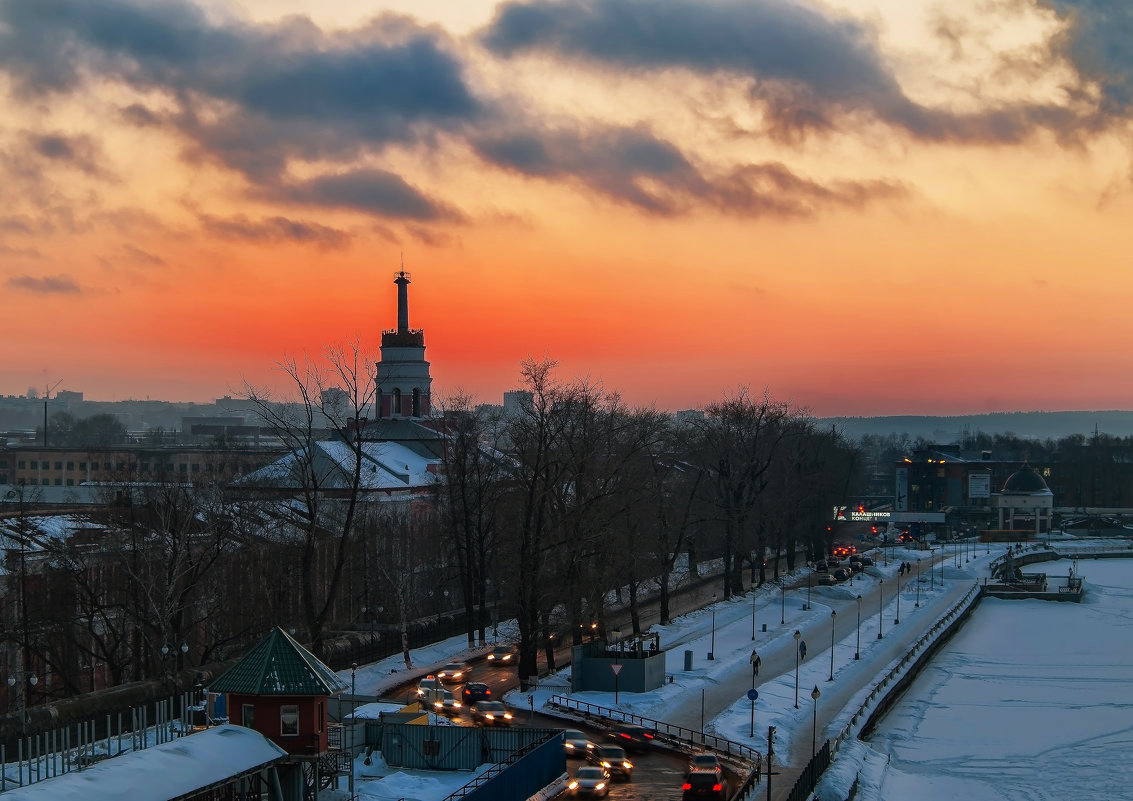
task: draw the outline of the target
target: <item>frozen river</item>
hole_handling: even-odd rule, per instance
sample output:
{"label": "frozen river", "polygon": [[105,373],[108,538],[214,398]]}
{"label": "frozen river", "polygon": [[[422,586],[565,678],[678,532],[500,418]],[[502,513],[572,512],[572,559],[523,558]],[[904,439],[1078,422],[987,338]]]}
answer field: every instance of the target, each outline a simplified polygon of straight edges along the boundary
{"label": "frozen river", "polygon": [[[1078,562],[1088,590],[1083,603],[985,599],[970,620],[933,660],[868,740],[871,748],[883,756],[858,794],[859,801],[992,801],[1053,801],[1075,795],[1084,799],[1133,798],[1133,762],[1128,758],[1133,740],[1133,560],[1117,559]],[[1054,576],[1065,576],[1072,563],[1063,560],[1034,567]]]}

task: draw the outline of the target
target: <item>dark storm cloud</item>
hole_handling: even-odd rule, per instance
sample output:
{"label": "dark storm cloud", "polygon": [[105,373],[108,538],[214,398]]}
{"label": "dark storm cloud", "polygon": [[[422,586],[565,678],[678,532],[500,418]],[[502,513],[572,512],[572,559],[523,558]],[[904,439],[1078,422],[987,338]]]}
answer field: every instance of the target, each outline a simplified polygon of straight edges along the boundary
{"label": "dark storm cloud", "polygon": [[1055,44],[1056,51],[1067,58],[1084,77],[1096,83],[1102,94],[1101,111],[1104,115],[1127,116],[1133,106],[1133,4],[1126,0],[1040,0],[1041,4],[1052,9],[1071,24]]}
{"label": "dark storm cloud", "polygon": [[302,182],[292,184],[279,190],[290,201],[330,207],[372,212],[385,216],[422,222],[435,221],[456,221],[461,218],[458,213],[431,199],[396,174],[378,169],[359,169],[347,173],[321,176]]}
{"label": "dark storm cloud", "polygon": [[40,294],[79,294],[81,290],[72,277],[64,274],[52,276],[35,277],[24,274],[7,278],[6,284],[9,288]]}
{"label": "dark storm cloud", "polygon": [[[447,41],[439,30],[422,28],[401,18],[385,17],[350,33],[324,33],[302,17],[262,27],[238,22],[212,23],[189,2],[149,2],[121,0],[0,0],[0,69],[8,74],[18,95],[26,98],[83,91],[87,80],[119,81],[141,91],[157,91],[177,103],[173,112],[135,104],[122,110],[126,119],[136,125],[164,124],[177,128],[194,143],[189,153],[192,158],[216,160],[247,175],[265,193],[296,194],[282,179],[291,158],[346,162],[395,144],[416,144],[446,130],[456,130],[483,113],[479,102],[464,83],[462,64],[446,49]],[[384,202],[357,205],[418,219],[430,213],[419,197],[410,191],[399,194],[410,206],[401,210],[391,207],[397,193],[389,192]],[[309,192],[310,202],[318,203],[319,192]]]}
{"label": "dark storm cloud", "polygon": [[100,148],[93,138],[85,135],[69,136],[58,132],[27,134],[27,145],[29,150],[45,160],[58,165],[70,166],[92,175],[102,174],[102,168],[99,163],[100,157]]}
{"label": "dark storm cloud", "polygon": [[298,244],[309,244],[326,249],[344,248],[350,243],[350,236],[343,231],[316,223],[295,220],[280,216],[253,221],[242,215],[225,219],[202,214],[201,221],[206,231],[225,239],[255,243],[292,242]]}
{"label": "dark storm cloud", "polygon": [[782,164],[750,165],[736,168],[722,177],[708,177],[688,160],[678,148],[643,129],[605,128],[586,132],[562,130],[550,131],[535,130],[485,137],[474,142],[477,152],[489,162],[526,176],[552,180],[575,180],[614,200],[651,214],[668,215],[684,212],[696,204],[709,205],[723,211],[748,216],[810,216],[827,207],[859,207],[874,199],[898,196],[905,192],[900,186],[881,182],[863,183],[843,182],[828,187],[796,176]]}
{"label": "dark storm cloud", "polygon": [[751,98],[766,113],[766,132],[783,140],[852,123],[855,115],[866,113],[926,141],[1017,142],[1041,126],[1065,132],[1081,122],[1070,113],[1042,105],[1023,105],[967,115],[925,108],[906,97],[880,52],[873,30],[857,21],[807,5],[788,2],[727,2],[723,0],[578,0],[539,0],[504,4],[480,38],[489,49],[504,57],[532,51],[618,69],[661,70],[680,68],[706,75],[727,74],[746,81]]}

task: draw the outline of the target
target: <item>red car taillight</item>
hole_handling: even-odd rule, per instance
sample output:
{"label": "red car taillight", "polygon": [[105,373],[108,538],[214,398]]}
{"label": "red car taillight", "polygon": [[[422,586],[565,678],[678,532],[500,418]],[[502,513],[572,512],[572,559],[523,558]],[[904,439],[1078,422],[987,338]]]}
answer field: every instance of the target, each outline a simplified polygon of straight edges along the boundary
{"label": "red car taillight", "polygon": [[687,782],[682,785],[682,791],[686,791],[691,789],[691,784]]}

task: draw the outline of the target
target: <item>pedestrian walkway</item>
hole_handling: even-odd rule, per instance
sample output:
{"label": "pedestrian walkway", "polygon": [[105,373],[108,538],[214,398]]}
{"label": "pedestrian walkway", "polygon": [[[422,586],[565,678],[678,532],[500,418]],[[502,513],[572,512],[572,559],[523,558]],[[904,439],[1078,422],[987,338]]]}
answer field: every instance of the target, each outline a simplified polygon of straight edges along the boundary
{"label": "pedestrian walkway", "polygon": [[[777,681],[780,693],[761,693],[760,710],[768,703],[792,704],[792,698],[781,693],[784,677],[789,685],[801,669],[811,678],[795,684],[793,724],[788,731],[777,733],[771,799],[785,798],[811,757],[811,737],[798,735],[814,733],[819,742],[836,735],[831,724],[855,698],[907,652],[933,622],[953,607],[971,590],[972,582],[953,576],[939,592],[941,581],[932,575],[933,593],[924,592],[918,608],[909,602],[912,576],[898,576],[899,562],[891,562],[889,566],[878,565],[875,579],[862,582],[860,607],[856,597],[833,602],[827,597],[808,608],[805,587],[784,594],[780,605],[767,604],[756,609],[755,616],[768,622],[766,633],[759,626],[752,647],[757,651],[761,662],[755,684],[757,691]],[[737,704],[754,684],[750,660],[733,661],[724,672],[714,671],[713,682],[700,693],[683,697],[660,717],[671,724],[699,730]],[[734,624],[720,627],[715,637],[723,644],[747,631]],[[930,568],[952,558],[938,555],[922,561],[920,577],[929,580]],[[759,750],[766,751],[767,727],[762,725],[753,734]],[[902,587],[903,622],[896,609],[896,587],[899,579]],[[811,644],[803,659],[796,663],[798,642]],[[811,698],[811,685],[819,687],[822,704]],[[856,654],[861,654],[851,670],[840,670]],[[816,662],[820,673],[829,673],[814,684]]]}

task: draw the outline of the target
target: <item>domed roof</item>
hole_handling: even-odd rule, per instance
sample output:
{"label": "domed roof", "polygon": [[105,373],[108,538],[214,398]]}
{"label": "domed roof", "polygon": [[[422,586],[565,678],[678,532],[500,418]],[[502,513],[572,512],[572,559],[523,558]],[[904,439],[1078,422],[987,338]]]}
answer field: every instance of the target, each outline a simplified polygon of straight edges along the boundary
{"label": "domed roof", "polygon": [[1028,493],[1049,492],[1049,489],[1043,478],[1028,465],[1024,464],[1020,469],[1008,477],[1003,486],[1002,493]]}

